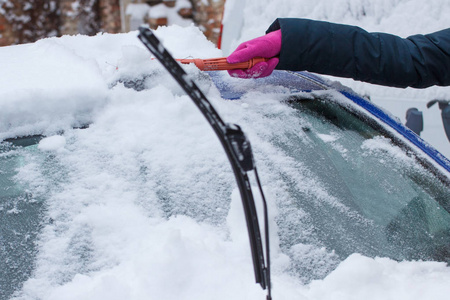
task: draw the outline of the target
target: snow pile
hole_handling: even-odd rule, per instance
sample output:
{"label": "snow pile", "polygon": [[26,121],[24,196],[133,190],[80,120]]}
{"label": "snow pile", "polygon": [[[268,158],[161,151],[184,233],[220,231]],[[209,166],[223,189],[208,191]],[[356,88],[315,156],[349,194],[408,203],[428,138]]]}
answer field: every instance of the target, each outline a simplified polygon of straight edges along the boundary
{"label": "snow pile", "polygon": [[[16,179],[45,200],[45,216],[37,243],[39,249],[33,274],[11,299],[112,299],[228,299],[234,297],[246,299],[264,299],[266,293],[255,283],[241,205],[231,169],[215,135],[198,110],[142,45],[133,32],[129,34],[67,37],[45,39],[34,44],[0,48],[0,63],[4,71],[0,75],[0,139],[17,135],[43,133],[47,135],[31,153],[23,156]],[[297,115],[275,95],[257,92],[249,93],[240,101],[224,101],[207,77],[190,64],[184,68],[194,77],[225,120],[242,125],[252,142],[270,207],[273,271],[273,299],[361,299],[434,299],[445,298],[450,292],[450,271],[443,263],[423,262],[396,262],[383,258],[368,258],[356,254],[349,257],[324,279],[305,284],[303,278],[290,271],[294,263],[315,264],[320,274],[326,274],[339,263],[333,252],[315,243],[314,229],[301,209],[286,221],[291,228],[283,228],[274,221],[285,216],[281,210],[291,199],[286,190],[286,182],[296,183],[307,195],[316,193],[323,203],[342,208],[324,184],[274,145],[271,139],[276,135],[283,143],[288,136],[297,136],[301,124]],[[156,33],[176,57],[215,57],[221,54],[195,27],[170,26],[158,29]],[[311,241],[311,245],[295,244],[293,259],[282,252],[277,232],[292,230]],[[143,85],[140,92],[125,85]],[[91,125],[85,129],[71,129],[87,123]]]}
{"label": "snow pile", "polygon": [[[136,31],[125,34],[100,34],[95,37],[79,36],[43,39],[35,43],[1,48],[0,63],[3,70],[0,74],[0,139],[11,137],[43,133],[48,135],[60,130],[83,126],[91,122],[95,113],[108,102],[111,95],[110,87],[119,79],[129,76],[138,76],[148,71],[149,66],[156,65],[157,61],[149,61],[150,55],[137,38]],[[189,26],[183,31],[179,26],[161,28],[156,34],[163,36],[164,45],[177,57],[218,57],[221,52],[213,47],[195,27]],[[178,47],[181,43],[185,47]],[[182,35],[177,34],[182,31]]]}
{"label": "snow pile", "polygon": [[418,262],[396,262],[386,258],[379,258],[371,259],[354,253],[335,270],[335,271],[322,281],[315,281],[310,284],[309,289],[306,293],[309,299],[357,300],[362,299],[445,299],[446,295],[450,292],[450,288],[448,282],[450,275],[448,268],[444,263],[428,262],[416,263]]}
{"label": "snow pile", "polygon": [[393,0],[379,1],[357,0],[318,0],[313,2],[305,0],[278,0],[274,1],[266,0],[226,0],[226,13],[224,17],[225,25],[234,21],[233,14],[233,9],[243,9],[245,17],[241,33],[240,42],[263,34],[270,24],[278,17],[299,18],[306,18],[341,23],[359,26],[369,31],[378,32],[385,32],[399,35],[405,37],[409,35],[420,33],[424,34],[450,27],[450,21],[447,17],[450,10],[447,0],[431,0],[426,2],[414,0]]}
{"label": "snow pile", "polygon": [[39,143],[38,148],[39,150],[44,151],[63,151],[65,144],[66,146],[66,141],[65,137],[57,135],[42,139]]}

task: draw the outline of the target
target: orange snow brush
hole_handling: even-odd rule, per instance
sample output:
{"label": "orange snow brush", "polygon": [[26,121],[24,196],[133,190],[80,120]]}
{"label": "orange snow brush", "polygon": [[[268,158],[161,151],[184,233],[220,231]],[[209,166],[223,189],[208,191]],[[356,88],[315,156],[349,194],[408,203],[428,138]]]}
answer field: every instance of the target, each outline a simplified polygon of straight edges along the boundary
{"label": "orange snow brush", "polygon": [[[255,65],[260,62],[266,62],[270,59],[268,58],[257,57],[245,62],[231,64],[227,62],[226,57],[220,57],[222,58],[200,59],[175,59],[182,64],[187,64],[194,63],[200,70],[205,71],[233,70],[236,69],[250,69]],[[150,58],[153,60],[156,58]]]}
{"label": "orange snow brush", "polygon": [[221,58],[201,59],[177,59],[177,61],[183,64],[187,64],[194,63],[200,70],[205,71],[233,70],[234,69],[250,69],[255,65],[260,62],[265,62],[270,59],[260,57],[251,59],[251,60],[245,62],[232,64],[228,63],[226,56]]}

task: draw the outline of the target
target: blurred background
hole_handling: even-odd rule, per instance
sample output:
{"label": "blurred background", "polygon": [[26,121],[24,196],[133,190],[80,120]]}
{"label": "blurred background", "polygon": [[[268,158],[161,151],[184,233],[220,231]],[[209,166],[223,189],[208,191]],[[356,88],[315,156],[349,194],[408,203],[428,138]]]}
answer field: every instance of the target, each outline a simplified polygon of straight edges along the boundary
{"label": "blurred background", "polygon": [[160,26],[176,24],[183,26],[188,26],[193,23],[198,26],[211,41],[217,44],[225,0],[90,0],[0,0],[0,46],[33,42],[41,38],[65,35],[81,34],[94,35],[100,32],[115,33],[126,32],[137,29],[138,26],[144,23],[148,24],[153,28]]}

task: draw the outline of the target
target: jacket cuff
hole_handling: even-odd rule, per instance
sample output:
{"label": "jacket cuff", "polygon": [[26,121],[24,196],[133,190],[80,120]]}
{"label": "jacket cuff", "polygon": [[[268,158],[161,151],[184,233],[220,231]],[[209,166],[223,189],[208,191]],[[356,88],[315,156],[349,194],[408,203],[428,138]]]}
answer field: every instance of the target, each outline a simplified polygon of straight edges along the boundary
{"label": "jacket cuff", "polygon": [[303,19],[277,18],[269,27],[265,34],[281,29],[282,41],[281,45],[281,49],[279,57],[279,62],[275,69],[284,70],[301,71],[305,70],[305,66],[303,66],[301,60],[297,59],[301,54],[304,50],[305,46],[303,41],[305,41],[302,37],[302,24],[310,20]]}

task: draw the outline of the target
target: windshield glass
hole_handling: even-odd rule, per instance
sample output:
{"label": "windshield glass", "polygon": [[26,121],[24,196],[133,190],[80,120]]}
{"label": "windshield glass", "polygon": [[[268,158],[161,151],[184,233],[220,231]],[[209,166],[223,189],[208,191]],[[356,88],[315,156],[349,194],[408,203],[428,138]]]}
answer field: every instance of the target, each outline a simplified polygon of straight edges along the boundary
{"label": "windshield glass", "polygon": [[[44,202],[45,196],[44,185],[32,191],[29,186],[18,178],[19,170],[29,164],[40,164],[41,176],[48,176],[47,171],[51,163],[51,158],[40,155],[36,144],[43,137],[35,136],[0,143],[0,227],[0,299],[5,299],[21,286],[23,281],[31,275],[37,250],[36,239],[42,225],[44,217]],[[27,172],[23,168],[21,172]]]}
{"label": "windshield glass", "polygon": [[[285,233],[282,237],[282,247],[291,251],[297,247],[299,252],[305,252],[298,245],[308,244],[311,239],[318,238],[324,246],[340,257],[345,257],[355,252],[370,256],[387,256],[398,260],[409,259],[437,260],[450,262],[450,190],[448,184],[441,181],[419,164],[412,153],[408,154],[377,129],[371,126],[367,122],[336,103],[328,95],[311,100],[295,97],[291,99],[290,104],[296,111],[301,124],[301,134],[291,135],[286,139],[276,139],[276,143],[303,168],[308,170],[306,178],[287,185],[290,195],[290,206],[296,207],[303,217],[295,220],[292,210],[286,210],[284,219],[289,221],[279,222]],[[313,184],[317,192],[313,194],[304,187],[309,184]],[[310,227],[310,235],[305,235],[305,226]]]}
{"label": "windshield glass", "polygon": [[[234,250],[224,257],[221,251],[230,245],[228,238],[242,233],[242,252],[250,255],[245,222],[234,224],[235,218],[243,221],[242,208],[239,197],[230,197],[236,184],[223,151],[203,118],[192,105],[162,99],[143,108],[138,105],[130,106],[131,113],[123,115],[123,109],[112,109],[93,126],[82,130],[68,130],[61,136],[48,137],[36,145],[40,138],[5,141],[1,143],[0,160],[0,230],[0,299],[8,299],[15,291],[20,293],[24,282],[31,285],[37,277],[39,283],[65,284],[80,274],[106,274],[112,265],[141,257],[153,261],[146,266],[150,271],[155,265],[165,269],[175,265],[170,256],[162,266],[159,260],[169,246],[182,252],[176,252],[178,264],[188,263],[188,267],[199,267],[195,274],[209,276],[236,258]],[[283,277],[286,272],[304,282],[325,277],[343,260],[353,253],[398,259],[416,259],[449,261],[450,228],[448,183],[437,178],[418,162],[415,156],[393,142],[383,131],[340,105],[338,93],[305,93],[286,102],[280,101],[284,96],[248,92],[240,101],[216,101],[219,110],[227,112],[226,118],[243,125],[251,143],[269,206],[269,214],[274,221],[271,225],[273,264],[280,268],[279,251],[289,257],[289,263],[283,265]],[[175,221],[182,234],[193,232],[192,241],[206,240],[205,245],[219,243],[209,261],[217,263],[210,272],[190,260],[192,253],[186,250],[181,251],[179,234],[171,235]],[[174,104],[183,106],[176,121],[154,107],[172,111]],[[139,118],[138,126],[130,123],[131,117],[142,112],[145,117]],[[166,277],[172,278],[180,273],[178,267]],[[142,93],[143,103],[148,103],[147,95]],[[60,146],[58,137],[65,140],[64,146]],[[203,255],[193,255],[203,262]],[[125,250],[117,251],[110,244]],[[159,248],[157,241],[167,245]],[[244,268],[252,272],[250,264]]]}

